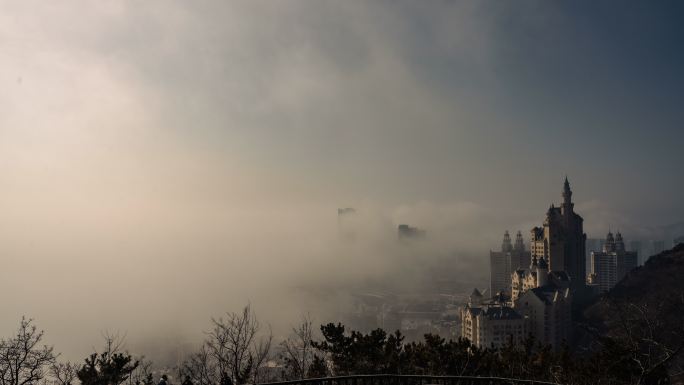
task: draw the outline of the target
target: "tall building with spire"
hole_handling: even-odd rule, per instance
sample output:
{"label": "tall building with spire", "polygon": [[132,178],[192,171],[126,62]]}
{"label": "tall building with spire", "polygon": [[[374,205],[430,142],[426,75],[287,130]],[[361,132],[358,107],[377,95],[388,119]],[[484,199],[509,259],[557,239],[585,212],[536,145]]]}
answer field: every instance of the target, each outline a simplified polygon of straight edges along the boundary
{"label": "tall building with spire", "polygon": [[574,204],[572,200],[572,192],[566,176],[562,192],[562,203],[558,208],[552,204],[546,214],[546,219],[541,227],[536,227],[531,230],[531,244],[530,249],[532,257],[538,259],[544,258],[548,262],[550,271],[565,271],[570,278],[572,287],[577,288],[585,285],[586,279],[586,252],[585,248],[586,236],[583,230],[583,218],[574,211]]}
{"label": "tall building with spire", "polygon": [[502,242],[501,251],[490,251],[490,293],[494,294],[502,291],[508,295],[511,295],[511,275],[515,270],[529,266],[530,262],[530,252],[526,250],[522,235],[519,230],[516,235],[515,243],[512,242],[509,232],[506,231]]}

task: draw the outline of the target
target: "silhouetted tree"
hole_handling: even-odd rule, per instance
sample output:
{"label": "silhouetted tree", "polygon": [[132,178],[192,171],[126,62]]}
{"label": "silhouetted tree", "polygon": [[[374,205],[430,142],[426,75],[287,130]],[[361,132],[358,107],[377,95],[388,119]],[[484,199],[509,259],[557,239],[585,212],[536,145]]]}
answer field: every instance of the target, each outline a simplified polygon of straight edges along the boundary
{"label": "silhouetted tree", "polygon": [[233,382],[230,376],[227,372],[222,372],[220,381],[220,385],[233,385]]}
{"label": "silhouetted tree", "polygon": [[324,353],[330,360],[332,364],[332,370],[331,375],[335,376],[356,374],[352,347],[353,343],[353,339],[349,336],[345,335],[345,327],[340,323],[336,324],[330,323],[321,326],[321,330],[324,340],[321,342],[314,342],[314,347]]}
{"label": "silhouetted tree", "polygon": [[282,341],[280,345],[283,351],[281,355],[285,365],[285,376],[289,379],[302,379],[308,376],[309,368],[313,362],[314,356],[313,336],[314,332],[313,326],[313,322],[310,316],[303,316],[301,322],[297,327],[292,329],[292,334],[286,340]]}
{"label": "silhouetted tree", "polygon": [[144,356],[140,356],[137,360],[139,364],[131,373],[127,381],[127,385],[154,385],[154,381],[153,377],[152,368],[153,362],[146,360]]}
{"label": "silhouetted tree", "polygon": [[199,351],[195,352],[189,358],[185,360],[181,366],[180,373],[187,378],[189,378],[196,385],[214,385],[218,384],[220,378],[216,361],[213,358],[206,345],[202,345]]}
{"label": "silhouetted tree", "polygon": [[45,377],[50,366],[55,363],[56,356],[53,351],[53,348],[45,345],[41,345],[44,332],[39,330],[32,323],[33,320],[22,317],[19,327],[15,336],[11,338],[0,340],[0,385],[30,385],[38,383]]}
{"label": "silhouetted tree", "polygon": [[50,375],[54,380],[57,385],[72,385],[77,379],[78,365],[67,362],[66,363],[58,362],[54,362],[51,366],[49,371]]}
{"label": "silhouetted tree", "polygon": [[221,382],[224,373],[233,381],[240,385],[249,382],[257,383],[262,382],[264,374],[264,365],[270,356],[273,337],[270,328],[267,334],[262,333],[262,327],[250,305],[247,305],[241,313],[227,313],[225,318],[212,319],[213,327],[207,334],[207,339],[199,351],[188,358],[181,366],[183,375],[187,375],[198,385],[215,385]]}
{"label": "silhouetted tree", "polygon": [[94,353],[85,359],[84,365],[78,370],[77,375],[82,385],[119,385],[128,380],[132,373],[139,365],[139,361],[135,360],[130,354],[119,351],[123,343],[123,339],[116,336],[105,336],[105,347],[102,353]]}
{"label": "silhouetted tree", "polygon": [[308,369],[307,376],[309,378],[318,378],[327,377],[329,374],[328,367],[325,359],[318,355],[314,355],[312,362]]}

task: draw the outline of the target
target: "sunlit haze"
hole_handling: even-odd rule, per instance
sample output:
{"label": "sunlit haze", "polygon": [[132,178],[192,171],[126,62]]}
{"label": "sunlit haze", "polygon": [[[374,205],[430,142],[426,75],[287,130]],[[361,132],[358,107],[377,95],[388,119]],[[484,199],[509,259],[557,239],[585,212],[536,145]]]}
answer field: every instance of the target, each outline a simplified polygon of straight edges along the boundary
{"label": "sunlit haze", "polygon": [[[679,2],[522,2],[258,1],[23,1],[0,1],[0,333],[10,335],[23,315],[34,318],[63,358],[78,361],[101,345],[102,333],[114,330],[126,335],[128,348],[168,364],[203,340],[212,318],[250,304],[279,337],[303,314],[312,314],[319,324],[342,316],[358,291],[419,292],[432,282],[433,271],[463,287],[489,286],[489,250],[499,249],[504,231],[521,231],[528,242],[530,228],[541,224],[551,203],[559,204],[565,176],[572,185],[575,210],[582,215],[588,238],[602,238],[612,228],[631,240],[668,240],[684,229],[684,178],[681,147],[684,142],[684,9]],[[396,240],[400,223],[423,229],[426,236],[409,245]],[[338,208],[355,208],[350,218],[338,217]]]}

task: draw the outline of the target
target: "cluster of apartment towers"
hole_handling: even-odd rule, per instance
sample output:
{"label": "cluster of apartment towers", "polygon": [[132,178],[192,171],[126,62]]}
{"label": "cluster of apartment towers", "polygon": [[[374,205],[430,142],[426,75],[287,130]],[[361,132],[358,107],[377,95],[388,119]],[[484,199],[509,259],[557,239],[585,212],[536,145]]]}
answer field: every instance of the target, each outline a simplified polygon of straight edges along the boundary
{"label": "cluster of apartment towers", "polygon": [[518,231],[514,244],[507,230],[500,251],[490,251],[491,267],[491,284],[489,292],[492,296],[475,289],[471,295],[468,304],[461,309],[461,335],[480,347],[499,347],[511,342],[520,343],[531,336],[538,342],[556,349],[571,341],[572,334],[571,306],[574,295],[598,294],[608,290],[637,265],[637,253],[625,251],[622,235],[618,232],[615,236],[609,231],[603,250],[591,253],[591,274],[586,274],[586,235],[583,231],[583,218],[574,212],[570,185],[566,177],[562,193],[562,204],[558,207],[551,205],[542,226],[533,228],[531,232],[530,251],[526,250],[522,234]]}

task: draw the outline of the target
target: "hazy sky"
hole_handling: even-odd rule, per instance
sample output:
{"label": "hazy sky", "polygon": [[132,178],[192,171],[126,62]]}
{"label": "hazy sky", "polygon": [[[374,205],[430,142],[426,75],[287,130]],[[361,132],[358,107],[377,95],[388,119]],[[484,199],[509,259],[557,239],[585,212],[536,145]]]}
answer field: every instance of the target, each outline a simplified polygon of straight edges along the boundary
{"label": "hazy sky", "polygon": [[397,1],[62,1],[21,1],[0,1],[0,301],[3,305],[3,336],[23,313],[37,318],[59,346],[87,333],[78,345],[59,349],[79,353],[96,342],[100,330],[117,328],[142,335],[159,329],[200,333],[209,317],[250,300],[267,315],[299,312],[295,303],[273,311],[267,300],[278,287],[330,278],[344,283],[360,271],[382,275],[395,250],[381,242],[344,261],[334,246],[337,207],[360,207],[369,217],[368,232],[384,240],[398,223],[407,222],[427,229],[442,251],[486,252],[497,245],[503,229],[527,229],[541,220],[550,202],[559,202],[563,176],[568,174],[589,236],[601,236],[609,225],[625,229],[626,237],[647,234],[646,228],[684,220],[682,145],[684,141],[684,4],[680,2],[530,1],[405,2]]}

